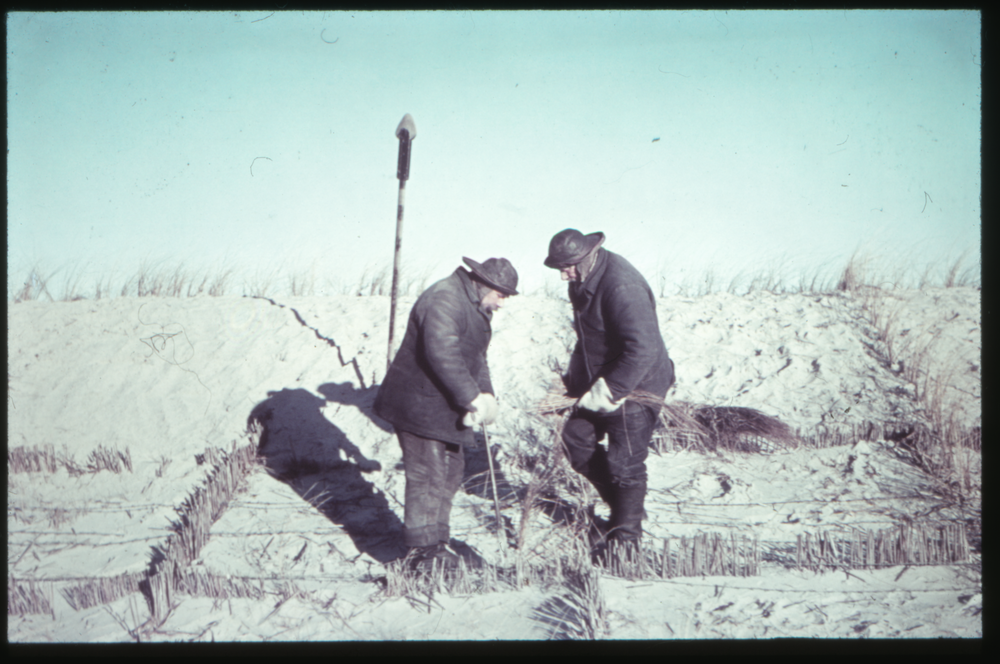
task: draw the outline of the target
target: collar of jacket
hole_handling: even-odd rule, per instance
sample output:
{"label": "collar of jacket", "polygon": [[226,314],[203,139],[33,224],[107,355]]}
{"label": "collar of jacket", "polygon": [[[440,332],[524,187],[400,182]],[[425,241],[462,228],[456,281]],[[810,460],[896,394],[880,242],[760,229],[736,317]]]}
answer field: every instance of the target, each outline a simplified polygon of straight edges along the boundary
{"label": "collar of jacket", "polygon": [[479,312],[490,322],[492,317],[492,312],[485,312],[480,308],[481,300],[476,283],[472,279],[469,271],[459,266],[456,271],[460,281],[463,285],[466,293],[470,300]]}
{"label": "collar of jacket", "polygon": [[607,260],[608,254],[607,250],[602,247],[598,249],[597,259],[590,274],[586,277],[585,281],[578,285],[579,290],[592,294],[594,293],[607,267]]}

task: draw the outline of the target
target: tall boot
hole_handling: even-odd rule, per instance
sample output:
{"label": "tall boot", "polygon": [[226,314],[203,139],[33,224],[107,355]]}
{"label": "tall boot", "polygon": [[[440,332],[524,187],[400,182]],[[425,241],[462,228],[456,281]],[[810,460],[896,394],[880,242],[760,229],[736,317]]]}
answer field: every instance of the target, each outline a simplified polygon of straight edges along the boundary
{"label": "tall boot", "polygon": [[621,541],[629,541],[638,542],[643,534],[641,524],[644,514],[643,504],[647,489],[646,481],[640,481],[624,486],[620,485],[616,486],[616,500],[612,507],[611,520],[612,533],[614,538]]}
{"label": "tall boot", "polygon": [[600,561],[612,574],[621,575],[627,578],[641,578],[644,573],[641,545],[642,528],[641,524],[644,514],[643,506],[646,489],[646,482],[639,482],[626,486],[616,486],[616,502],[611,519],[611,530],[608,536],[608,542]]}

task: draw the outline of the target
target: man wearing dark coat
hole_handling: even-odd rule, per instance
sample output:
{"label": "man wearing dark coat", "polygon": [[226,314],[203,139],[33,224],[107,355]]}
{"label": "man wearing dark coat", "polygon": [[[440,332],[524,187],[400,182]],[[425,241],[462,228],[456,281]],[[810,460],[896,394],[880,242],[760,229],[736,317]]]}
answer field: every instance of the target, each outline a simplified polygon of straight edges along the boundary
{"label": "man wearing dark coat", "polygon": [[[626,399],[631,392],[642,391],[663,398],[674,381],[674,369],[659,329],[653,293],[643,276],[624,258],[601,247],[605,239],[603,232],[584,235],[576,229],[567,229],[552,237],[545,266],[560,270],[563,280],[569,281],[569,295],[573,308],[578,339],[564,381],[569,395],[579,399],[563,429],[563,439],[572,467],[587,478],[611,509],[608,538],[629,546],[638,544],[642,531],[643,505],[647,487],[646,456],[658,415],[657,409]],[[595,542],[598,554],[605,543],[602,537]],[[607,437],[607,449],[598,443]]]}
{"label": "man wearing dark coat", "polygon": [[461,483],[464,469],[463,445],[475,444],[474,427],[493,422],[498,411],[485,354],[491,337],[491,317],[504,298],[516,294],[517,272],[506,258],[490,258],[481,264],[469,258],[462,258],[471,270],[460,267],[450,276],[434,284],[421,294],[410,312],[406,333],[381,385],[374,406],[376,414],[394,425],[403,453],[406,482],[404,514],[405,541],[410,550],[407,560],[418,569],[428,569],[435,561],[444,566],[455,566],[460,558],[448,545],[450,540],[449,521],[452,500]]}

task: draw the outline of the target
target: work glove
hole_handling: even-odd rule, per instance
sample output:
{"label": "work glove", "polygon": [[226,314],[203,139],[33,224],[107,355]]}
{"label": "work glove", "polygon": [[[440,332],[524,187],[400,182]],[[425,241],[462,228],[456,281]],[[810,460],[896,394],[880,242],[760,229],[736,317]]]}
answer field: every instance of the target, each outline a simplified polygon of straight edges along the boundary
{"label": "work glove", "polygon": [[616,401],[612,399],[612,394],[603,377],[597,380],[589,391],[578,400],[577,407],[601,413],[608,413],[617,410],[622,404],[622,400]]}
{"label": "work glove", "polygon": [[472,402],[462,421],[465,426],[470,427],[478,426],[484,424],[491,424],[495,421],[498,411],[498,407],[494,396],[489,393],[481,393]]}

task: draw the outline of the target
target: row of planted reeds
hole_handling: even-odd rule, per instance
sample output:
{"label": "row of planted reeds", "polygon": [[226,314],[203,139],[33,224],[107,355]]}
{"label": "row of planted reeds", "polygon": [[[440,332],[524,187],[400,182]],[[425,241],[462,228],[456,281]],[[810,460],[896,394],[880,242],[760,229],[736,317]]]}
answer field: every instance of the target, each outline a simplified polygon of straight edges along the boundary
{"label": "row of planted reeds", "polygon": [[55,618],[52,602],[52,594],[53,584],[49,582],[29,579],[19,579],[8,575],[8,615],[23,615],[34,614],[51,615]]}
{"label": "row of planted reeds", "polygon": [[[964,525],[952,523],[943,525],[903,525],[897,528],[874,530],[855,529],[847,538],[827,532],[799,535],[794,548],[795,566],[804,569],[868,569],[912,565],[948,565],[967,562],[971,558]],[[645,541],[638,547],[611,542],[598,565],[612,575],[633,579],[668,578],[695,576],[755,576],[759,574],[762,557],[762,547],[758,539],[736,534],[700,533],[690,537],[664,538],[660,547],[656,541]]]}
{"label": "row of planted reeds", "polygon": [[53,445],[46,444],[39,446],[20,446],[8,449],[8,472],[14,473],[31,472],[40,472],[55,473],[64,462],[57,454]]}
{"label": "row of planted reeds", "polygon": [[700,533],[690,537],[664,538],[660,547],[656,541],[642,541],[638,547],[613,541],[609,545],[597,565],[609,574],[631,579],[669,578],[696,576],[732,576],[745,577],[759,575],[761,551],[758,539],[732,533],[727,536],[719,533]]}
{"label": "row of planted reeds", "polygon": [[[159,622],[166,616],[173,604],[172,596],[177,591],[202,593],[222,597],[258,596],[247,585],[246,580],[224,579],[192,573],[188,567],[197,557],[208,540],[210,527],[224,512],[231,498],[241,487],[245,477],[255,465],[259,433],[255,428],[248,432],[248,443],[240,447],[235,440],[229,453],[217,448],[207,448],[201,459],[213,464],[213,469],[203,485],[197,488],[177,509],[179,519],[171,525],[173,532],[162,547],[156,547],[156,560],[143,572],[83,580],[75,585],[62,587],[60,592],[73,609],[79,610],[111,602],[134,592],[143,592],[155,621]],[[56,582],[40,579],[22,579],[8,577],[8,614],[52,613],[51,600],[40,588],[47,587],[50,591]],[[39,465],[52,456],[24,454],[22,463]]]}
{"label": "row of planted reeds", "polygon": [[95,606],[112,602],[129,594],[140,591],[142,584],[146,577],[146,571],[134,573],[126,573],[116,576],[90,579],[76,585],[61,587],[60,592],[72,608],[77,611]]}
{"label": "row of planted reeds", "polygon": [[[255,466],[259,436],[258,431],[251,429],[248,444],[238,447],[235,440],[231,452],[219,454],[219,460],[204,484],[187,497],[178,509],[178,520],[171,525],[173,532],[159,551],[162,557],[152,564],[148,577],[149,603],[154,620],[158,622],[165,618],[172,606],[172,594],[185,586],[184,579],[190,565],[199,555],[202,548],[209,540],[211,526],[223,513],[251,470]],[[216,454],[207,450],[208,455]]]}
{"label": "row of planted reeds", "polygon": [[246,598],[259,599],[267,595],[262,579],[233,576],[221,576],[202,571],[188,570],[181,575],[176,584],[178,590],[190,596],[218,599]]}
{"label": "row of planted reeds", "polygon": [[953,523],[934,527],[907,524],[894,529],[873,530],[854,530],[848,539],[838,539],[829,533],[820,533],[815,539],[807,533],[798,537],[796,548],[796,565],[801,568],[816,570],[828,568],[870,569],[903,565],[944,565],[967,562],[970,555],[964,523]]}
{"label": "row of planted reeds", "polygon": [[25,472],[37,472],[56,473],[62,466],[71,475],[77,476],[89,473],[95,473],[105,470],[120,474],[124,469],[132,473],[132,461],[129,449],[120,450],[116,447],[100,445],[89,453],[87,460],[83,466],[77,463],[71,454],[65,451],[57,452],[52,444],[45,444],[40,446],[18,446],[8,450],[8,472],[18,473]]}
{"label": "row of planted reeds", "polygon": [[166,555],[182,569],[196,559],[201,549],[208,540],[211,526],[227,508],[230,498],[235,494],[244,478],[255,463],[256,447],[252,444],[233,450],[230,454],[223,453],[204,484],[187,497],[178,509],[179,519],[170,526],[175,533],[168,539]]}

